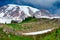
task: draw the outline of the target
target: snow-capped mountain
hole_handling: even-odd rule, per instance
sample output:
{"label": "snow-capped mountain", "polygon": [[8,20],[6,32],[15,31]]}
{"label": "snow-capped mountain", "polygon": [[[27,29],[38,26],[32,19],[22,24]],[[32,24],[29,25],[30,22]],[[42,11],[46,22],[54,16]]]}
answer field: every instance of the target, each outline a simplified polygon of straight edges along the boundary
{"label": "snow-capped mountain", "polygon": [[6,5],[2,7],[0,7],[0,23],[11,23],[12,20],[18,22],[18,23],[24,21],[22,20],[26,20],[24,19],[28,17],[33,17],[34,16],[36,18],[46,18],[53,19],[53,15],[51,14],[46,10],[41,10],[28,6],[22,6],[13,4],[10,4]]}

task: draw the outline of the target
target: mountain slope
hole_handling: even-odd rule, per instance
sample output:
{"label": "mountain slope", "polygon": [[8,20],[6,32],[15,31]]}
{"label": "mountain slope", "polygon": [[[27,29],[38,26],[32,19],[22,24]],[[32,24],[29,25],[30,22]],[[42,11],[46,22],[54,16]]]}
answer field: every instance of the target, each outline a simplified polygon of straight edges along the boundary
{"label": "mountain slope", "polygon": [[[28,6],[22,6],[13,4],[10,4],[6,5],[2,7],[0,7],[0,23],[11,23],[12,20],[18,22],[19,23],[23,21],[24,20],[26,20],[24,19],[30,17],[41,18],[46,18],[53,19],[54,18],[52,14],[48,13],[50,12],[46,10],[41,10]],[[3,21],[2,22],[2,20],[3,20]],[[9,20],[9,21],[8,22],[8,20]]]}

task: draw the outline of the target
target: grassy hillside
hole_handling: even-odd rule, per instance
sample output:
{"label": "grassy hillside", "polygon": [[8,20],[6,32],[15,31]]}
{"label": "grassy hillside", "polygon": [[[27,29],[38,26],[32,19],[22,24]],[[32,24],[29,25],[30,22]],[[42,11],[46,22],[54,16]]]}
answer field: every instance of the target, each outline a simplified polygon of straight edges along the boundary
{"label": "grassy hillside", "polygon": [[[23,23],[19,23],[5,24],[0,24],[0,40],[60,40],[60,24],[60,20],[56,19],[51,20],[49,19],[41,19],[31,18],[27,18],[27,19],[22,22]],[[56,29],[51,32],[45,34],[32,36],[23,36],[19,33],[26,32],[30,32],[43,30],[51,28],[57,28],[58,26],[59,29]]]}
{"label": "grassy hillside", "polygon": [[20,36],[22,35],[18,36],[10,34],[6,34],[6,33],[2,31],[2,28],[0,28],[0,40],[60,40],[60,29],[58,29],[50,33],[40,35],[32,36]]}

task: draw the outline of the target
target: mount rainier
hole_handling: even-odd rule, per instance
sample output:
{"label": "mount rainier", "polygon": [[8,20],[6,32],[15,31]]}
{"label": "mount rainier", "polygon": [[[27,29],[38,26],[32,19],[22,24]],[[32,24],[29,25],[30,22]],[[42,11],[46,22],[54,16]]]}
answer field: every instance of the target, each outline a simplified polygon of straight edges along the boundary
{"label": "mount rainier", "polygon": [[12,20],[18,22],[19,23],[23,21],[24,20],[26,20],[24,19],[30,17],[41,18],[47,18],[51,19],[56,18],[60,18],[59,16],[55,14],[51,14],[49,11],[42,9],[42,10],[28,6],[23,6],[12,4],[7,4],[9,5],[5,5],[1,7],[0,8],[0,23],[5,23],[3,24],[7,23],[7,24],[11,23]]}

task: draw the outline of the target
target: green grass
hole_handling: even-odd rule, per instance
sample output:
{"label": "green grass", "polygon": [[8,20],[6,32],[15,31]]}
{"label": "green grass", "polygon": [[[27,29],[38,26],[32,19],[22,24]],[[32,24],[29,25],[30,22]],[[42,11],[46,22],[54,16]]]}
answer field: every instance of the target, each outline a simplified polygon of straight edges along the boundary
{"label": "green grass", "polygon": [[14,24],[7,24],[7,26],[16,30],[18,30],[22,28],[21,25],[16,24],[12,23]]}
{"label": "green grass", "polygon": [[[34,40],[33,36],[22,36],[20,35],[18,36],[10,34],[7,34],[1,30],[3,30],[3,28],[0,28],[0,40]],[[60,40],[60,29],[58,29],[50,33],[39,35],[34,36],[36,40]]]}
{"label": "green grass", "polygon": [[30,18],[26,18],[23,22],[20,23],[24,23],[33,22],[35,22],[39,20],[36,18],[28,17]]}
{"label": "green grass", "polygon": [[[57,21],[57,20],[54,20],[54,21],[53,20],[49,20],[49,19],[36,19],[36,18],[28,18],[21,23],[12,23],[12,24],[5,24],[4,27],[0,28],[0,40],[60,40],[60,28],[53,31],[51,33],[49,32],[50,33],[42,34],[42,35],[35,35],[35,36],[22,36],[22,35],[7,34],[5,32],[3,32],[3,28],[8,27],[8,28],[13,28],[14,30],[21,30],[24,29],[25,30],[25,29],[29,29],[31,27],[31,25],[28,25],[28,27],[27,28],[22,27],[23,24],[27,23],[28,24],[29,23],[41,21],[40,22],[44,22],[45,21],[46,23],[43,23],[42,25],[40,25],[41,28],[42,26],[47,27],[45,26],[47,24],[47,26],[50,25],[51,26],[52,25],[54,27],[56,26],[56,27],[60,27],[60,22]],[[37,26],[36,24],[35,26],[33,25],[34,27]],[[50,23],[48,24],[48,23]],[[52,25],[53,24],[53,25]],[[39,25],[38,25],[39,26]],[[26,27],[26,26],[25,26]],[[29,27],[30,26],[30,27]],[[37,28],[36,28],[37,29]],[[35,37],[35,38],[34,38]]]}
{"label": "green grass", "polygon": [[[55,19],[56,20],[52,19],[54,20],[44,19],[39,19],[28,17],[30,18],[28,18],[22,22],[20,23],[18,23],[6,24],[6,27],[13,28],[15,30],[24,30],[28,32],[29,29],[30,33],[32,31],[37,31],[38,29],[38,31],[47,29],[51,28],[55,27],[53,28],[59,27],[60,27],[60,26],[59,22]],[[57,22],[56,23],[56,21],[57,21]]]}
{"label": "green grass", "polygon": [[3,32],[3,28],[0,28],[0,40],[34,40],[30,37],[24,36],[19,36],[21,35],[17,36],[10,34],[5,34],[7,33]]}
{"label": "green grass", "polygon": [[24,36],[18,36],[10,35],[10,39],[13,40],[34,40],[32,38]]}
{"label": "green grass", "polygon": [[40,21],[38,19],[29,17],[30,18],[26,18],[23,22],[19,23],[16,23],[6,24],[6,27],[13,28],[14,30],[18,30],[27,29],[21,26],[25,23],[28,23]]}

